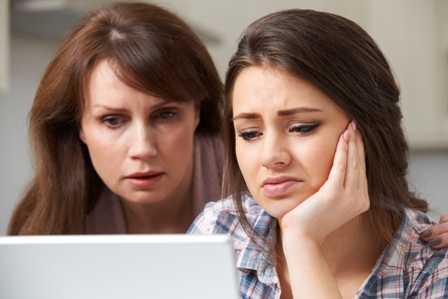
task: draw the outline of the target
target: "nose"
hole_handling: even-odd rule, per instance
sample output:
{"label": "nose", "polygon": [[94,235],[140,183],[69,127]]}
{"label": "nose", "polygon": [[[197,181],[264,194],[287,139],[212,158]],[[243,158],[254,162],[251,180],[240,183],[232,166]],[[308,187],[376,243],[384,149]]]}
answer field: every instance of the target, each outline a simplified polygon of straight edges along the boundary
{"label": "nose", "polygon": [[263,141],[262,147],[260,155],[260,164],[267,168],[275,168],[282,167],[288,165],[291,161],[291,156],[288,150],[288,144],[286,140],[279,134],[274,132],[270,133],[266,132],[265,137]]}
{"label": "nose", "polygon": [[144,123],[135,123],[131,131],[131,137],[129,141],[129,154],[132,159],[147,159],[153,157],[157,155],[156,137],[156,132]]}

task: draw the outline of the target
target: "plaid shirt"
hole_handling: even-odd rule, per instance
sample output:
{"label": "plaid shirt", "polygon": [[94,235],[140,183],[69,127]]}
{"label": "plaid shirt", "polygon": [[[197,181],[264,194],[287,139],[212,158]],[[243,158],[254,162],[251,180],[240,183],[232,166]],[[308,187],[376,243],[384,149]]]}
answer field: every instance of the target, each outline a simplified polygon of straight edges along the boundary
{"label": "plaid shirt", "polygon": [[[396,234],[394,242],[387,247],[379,258],[371,273],[359,290],[355,298],[363,299],[378,298],[448,298],[448,267],[447,250],[434,250],[419,239],[419,233],[435,223],[426,214],[407,209],[403,215],[401,225]],[[236,215],[236,210],[230,197],[221,201],[207,204],[204,211],[197,218],[188,231],[191,234],[229,234],[233,237],[236,254],[236,263],[242,298],[256,299],[261,298],[280,298],[281,290],[276,270],[270,259],[253,243],[244,231]],[[247,196],[244,201],[244,206],[249,220],[260,235],[270,238],[276,238],[276,231],[277,221],[259,206],[252,197]]]}

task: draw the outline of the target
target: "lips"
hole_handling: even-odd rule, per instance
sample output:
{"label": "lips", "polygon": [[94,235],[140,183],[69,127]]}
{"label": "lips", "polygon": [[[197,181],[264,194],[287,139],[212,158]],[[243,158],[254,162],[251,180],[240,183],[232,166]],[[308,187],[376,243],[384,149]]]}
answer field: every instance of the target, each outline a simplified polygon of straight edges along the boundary
{"label": "lips", "polygon": [[158,183],[162,178],[164,174],[163,172],[159,172],[149,171],[151,172],[138,173],[134,173],[124,178],[130,185],[136,188],[148,188],[152,187]]}
{"label": "lips", "polygon": [[277,176],[275,177],[270,177],[265,179],[262,183],[262,189],[266,196],[271,197],[278,197],[283,195],[288,192],[291,188],[303,181],[295,177],[287,176]]}

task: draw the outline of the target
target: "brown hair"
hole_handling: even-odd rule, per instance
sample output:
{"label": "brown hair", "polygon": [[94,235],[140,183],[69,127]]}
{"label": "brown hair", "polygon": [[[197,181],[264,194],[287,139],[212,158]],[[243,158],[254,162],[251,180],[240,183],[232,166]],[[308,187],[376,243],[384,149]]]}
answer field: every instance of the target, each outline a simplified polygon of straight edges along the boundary
{"label": "brown hair", "polygon": [[70,32],[50,63],[41,81],[29,116],[30,134],[36,173],[29,190],[16,209],[10,222],[8,234],[63,234],[82,233],[85,216],[95,204],[103,184],[93,167],[86,147],[79,139],[80,120],[85,106],[83,95],[85,80],[89,73],[99,61],[106,60],[112,65],[117,76],[124,84],[143,92],[169,100],[186,102],[193,101],[200,103],[200,120],[197,130],[207,134],[217,134],[220,128],[223,99],[223,87],[210,55],[203,44],[189,26],[171,12],[152,4],[144,3],[115,3],[91,12]]}
{"label": "brown hair", "polygon": [[353,22],[342,17],[328,13],[295,9],[270,14],[252,23],[245,31],[239,43],[237,51],[231,59],[226,77],[225,88],[227,99],[223,117],[226,148],[226,160],[224,174],[223,196],[232,195],[243,226],[250,237],[255,233],[243,212],[242,198],[248,190],[237,162],[235,150],[235,133],[233,125],[232,94],[235,82],[242,70],[252,66],[262,66],[282,70],[294,76],[306,80],[324,93],[346,112],[348,118],[355,119],[362,135],[366,152],[366,168],[371,205],[368,214],[378,237],[385,244],[391,242],[400,223],[403,208],[411,208],[427,211],[428,207],[427,202],[418,198],[409,189],[406,177],[408,168],[408,145],[401,124],[402,116],[399,104],[399,91],[388,62],[372,38],[359,26]]}

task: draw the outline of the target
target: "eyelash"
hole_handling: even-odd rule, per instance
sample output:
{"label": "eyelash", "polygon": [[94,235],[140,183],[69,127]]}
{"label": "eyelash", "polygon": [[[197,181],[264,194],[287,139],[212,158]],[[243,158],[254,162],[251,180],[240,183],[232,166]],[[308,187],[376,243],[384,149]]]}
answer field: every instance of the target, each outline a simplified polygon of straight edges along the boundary
{"label": "eyelash", "polygon": [[314,123],[316,124],[305,125],[301,125],[292,127],[289,131],[290,132],[296,132],[302,134],[306,134],[312,131],[317,128],[320,124],[321,123]]}
{"label": "eyelash", "polygon": [[[108,128],[113,129],[117,129],[119,126],[123,121],[124,120],[119,117],[115,116],[107,116],[103,118],[102,119],[102,123],[105,123]],[[114,120],[118,122],[114,124],[110,123]]]}
{"label": "eyelash", "polygon": [[[119,128],[121,124],[126,121],[122,118],[124,117],[116,116],[104,116],[101,121],[110,129],[114,130]],[[177,113],[171,110],[167,111],[162,111],[155,114],[152,118],[153,120],[158,121],[164,123],[168,123],[172,121],[173,121],[173,119],[177,114]]]}
{"label": "eyelash", "polygon": [[[262,134],[255,131],[246,131],[241,133],[238,136],[242,138],[244,141],[248,142],[257,137],[261,135]],[[257,136],[252,136],[255,135]]]}
{"label": "eyelash", "polygon": [[[162,122],[171,122],[173,119],[177,114],[177,113],[171,110],[167,111],[164,111],[160,112],[155,115],[154,119],[158,120]],[[168,116],[166,115],[169,114]]]}
{"label": "eyelash", "polygon": [[[310,133],[320,125],[320,123],[314,123],[316,124],[308,125],[301,125],[292,127],[289,131],[290,132],[296,132],[300,134],[300,135],[304,135]],[[262,134],[256,131],[247,131],[240,133],[238,136],[244,140],[244,141],[249,142],[251,141],[257,137],[261,136]]]}

